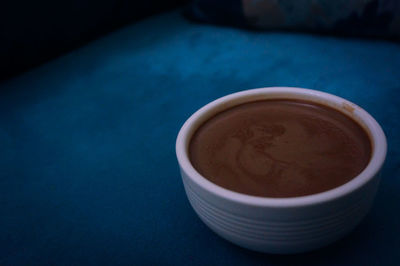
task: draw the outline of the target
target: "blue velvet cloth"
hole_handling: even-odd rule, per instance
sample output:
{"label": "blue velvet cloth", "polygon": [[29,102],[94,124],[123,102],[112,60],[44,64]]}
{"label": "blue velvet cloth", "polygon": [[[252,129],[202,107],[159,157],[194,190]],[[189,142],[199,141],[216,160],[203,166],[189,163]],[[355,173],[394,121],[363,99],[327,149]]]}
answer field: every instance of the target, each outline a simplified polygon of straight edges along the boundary
{"label": "blue velvet cloth", "polygon": [[[399,258],[400,242],[400,123],[400,46],[396,43],[284,33],[256,33],[235,29],[193,24],[184,20],[175,10],[129,26],[18,77],[0,84],[0,265],[283,265],[290,264],[319,265],[394,265]],[[288,256],[267,255],[246,250],[229,243],[211,232],[198,218],[190,206],[183,189],[175,156],[175,138],[182,124],[197,109],[213,99],[241,90],[266,86],[298,86],[334,93],[361,105],[379,121],[387,135],[389,148],[380,188],[373,209],[357,229],[344,239],[330,246],[311,253]]]}

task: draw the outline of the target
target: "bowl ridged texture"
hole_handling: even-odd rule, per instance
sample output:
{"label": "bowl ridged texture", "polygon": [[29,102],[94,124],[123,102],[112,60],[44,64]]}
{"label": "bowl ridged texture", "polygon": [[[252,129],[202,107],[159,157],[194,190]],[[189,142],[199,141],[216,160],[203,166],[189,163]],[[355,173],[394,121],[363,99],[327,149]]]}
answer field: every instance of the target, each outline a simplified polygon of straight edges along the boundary
{"label": "bowl ridged texture", "polygon": [[[357,193],[353,193],[349,197],[345,197],[332,205],[332,202],[324,203],[314,206],[310,206],[290,208],[273,208],[265,206],[258,208],[259,215],[254,215],[246,210],[246,206],[233,202],[225,204],[200,186],[189,179],[182,172],[186,193],[191,204],[195,211],[204,223],[220,236],[241,246],[257,251],[273,253],[294,253],[312,250],[326,245],[342,237],[356,227],[370,209],[378,184],[378,178],[373,179],[377,182],[371,182]],[[295,220],[291,220],[291,213],[294,213]],[[272,213],[271,217],[262,213]]]}

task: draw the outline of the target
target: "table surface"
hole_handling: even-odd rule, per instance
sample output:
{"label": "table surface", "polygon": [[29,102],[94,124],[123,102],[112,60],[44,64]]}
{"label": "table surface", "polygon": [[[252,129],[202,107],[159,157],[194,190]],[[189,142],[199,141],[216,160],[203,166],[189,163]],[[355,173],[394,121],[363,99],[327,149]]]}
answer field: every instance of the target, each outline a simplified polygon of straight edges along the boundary
{"label": "table surface", "polygon": [[[185,20],[178,10],[153,17],[129,26],[0,85],[0,265],[130,265],[134,264],[171,265],[253,265],[319,264],[328,265],[393,265],[400,256],[400,119],[400,45],[393,42],[274,32],[255,32],[192,23]],[[246,89],[269,86],[292,86],[309,88],[336,94],[357,103],[373,115],[382,126],[388,138],[388,154],[379,191],[372,210],[356,230],[344,239],[328,247],[309,253],[289,256],[267,255],[246,250],[225,241],[209,230],[197,217],[186,198],[175,157],[175,140],[180,127],[190,114],[208,102],[224,95]]]}

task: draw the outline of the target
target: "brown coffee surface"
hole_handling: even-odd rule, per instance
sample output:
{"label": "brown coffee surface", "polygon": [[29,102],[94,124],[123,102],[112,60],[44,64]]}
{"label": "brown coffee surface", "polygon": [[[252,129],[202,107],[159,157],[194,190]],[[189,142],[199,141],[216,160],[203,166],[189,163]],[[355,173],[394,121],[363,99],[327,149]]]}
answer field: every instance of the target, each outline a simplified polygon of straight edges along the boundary
{"label": "brown coffee surface", "polygon": [[371,156],[371,143],[367,134],[358,123],[342,113],[331,108],[310,102],[289,100],[265,100],[240,105],[219,113],[200,126],[192,137],[189,148],[190,160],[196,170],[203,176],[215,184],[230,190],[250,195],[266,197],[292,197],[308,195],[330,190],[347,182],[358,175],[367,165]]}

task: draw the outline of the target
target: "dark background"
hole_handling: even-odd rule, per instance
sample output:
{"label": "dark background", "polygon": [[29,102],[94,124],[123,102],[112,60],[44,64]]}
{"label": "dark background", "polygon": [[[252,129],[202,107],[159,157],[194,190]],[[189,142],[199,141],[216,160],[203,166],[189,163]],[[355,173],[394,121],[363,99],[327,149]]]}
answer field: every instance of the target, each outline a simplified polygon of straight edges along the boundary
{"label": "dark background", "polygon": [[18,0],[0,2],[0,80],[8,78],[14,75],[78,47],[100,36],[128,23],[136,21],[147,16],[159,13],[183,3],[185,0],[170,0],[166,1],[154,0],[139,1],[125,0],[78,0],[62,1],[40,0],[32,1]]}

